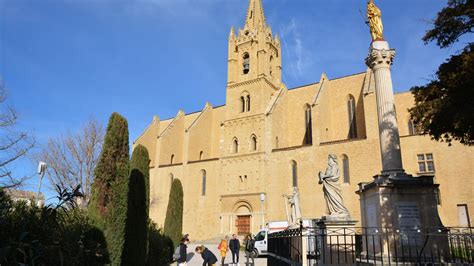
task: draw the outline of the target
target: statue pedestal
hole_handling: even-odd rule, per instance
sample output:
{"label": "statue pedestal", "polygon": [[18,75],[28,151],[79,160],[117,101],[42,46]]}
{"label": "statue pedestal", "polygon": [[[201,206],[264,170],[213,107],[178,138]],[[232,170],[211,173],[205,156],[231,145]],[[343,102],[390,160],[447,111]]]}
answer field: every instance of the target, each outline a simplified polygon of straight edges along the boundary
{"label": "statue pedestal", "polygon": [[358,222],[349,216],[340,217],[336,216],[323,216],[322,218],[314,220],[316,233],[317,237],[308,243],[310,247],[309,250],[314,250],[317,254],[311,254],[312,262],[308,265],[321,264],[351,264],[353,261],[353,256],[356,249],[355,224]]}
{"label": "statue pedestal", "polygon": [[447,239],[444,228],[439,217],[437,206],[438,202],[437,196],[439,185],[433,182],[433,176],[425,176],[415,177],[402,173],[390,175],[377,175],[371,183],[359,183],[359,189],[356,193],[360,195],[362,234],[362,243],[370,243],[362,246],[362,256],[370,260],[384,260],[392,261],[396,258],[403,257],[406,262],[415,261],[421,256],[432,256],[429,252],[435,250],[443,255],[447,248]]}

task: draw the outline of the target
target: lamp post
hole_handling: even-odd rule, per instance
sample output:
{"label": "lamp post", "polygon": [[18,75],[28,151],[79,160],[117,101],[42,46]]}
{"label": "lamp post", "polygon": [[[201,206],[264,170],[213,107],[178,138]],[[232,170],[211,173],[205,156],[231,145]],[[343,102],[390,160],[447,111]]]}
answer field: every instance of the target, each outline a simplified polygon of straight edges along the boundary
{"label": "lamp post", "polygon": [[40,177],[38,189],[37,198],[38,202],[39,202],[42,180],[46,171],[47,167],[47,164],[44,162],[40,161],[38,165],[38,169],[37,172]]}
{"label": "lamp post", "polygon": [[264,205],[265,197],[266,197],[265,193],[261,193],[260,196],[261,206],[261,210],[262,222],[261,229],[263,229],[265,224],[264,211]]}

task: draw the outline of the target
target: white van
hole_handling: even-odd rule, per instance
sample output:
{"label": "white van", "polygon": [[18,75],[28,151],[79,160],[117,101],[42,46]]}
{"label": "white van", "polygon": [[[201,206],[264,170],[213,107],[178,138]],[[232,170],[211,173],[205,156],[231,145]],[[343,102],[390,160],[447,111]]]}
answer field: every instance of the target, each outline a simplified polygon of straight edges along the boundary
{"label": "white van", "polygon": [[286,221],[273,221],[268,223],[267,222],[267,227],[261,230],[256,234],[254,238],[255,242],[254,251],[252,255],[253,257],[257,257],[261,255],[267,255],[268,235],[270,233],[272,233],[285,230],[288,226],[288,222]]}
{"label": "white van", "polygon": [[[254,237],[255,243],[254,251],[252,255],[255,258],[261,255],[267,255],[268,235],[269,234],[276,232],[282,231],[288,228],[288,222],[286,221],[274,221],[272,222],[267,223],[267,227],[259,231]],[[303,220],[303,227],[307,228],[308,227],[312,224],[312,220]]]}

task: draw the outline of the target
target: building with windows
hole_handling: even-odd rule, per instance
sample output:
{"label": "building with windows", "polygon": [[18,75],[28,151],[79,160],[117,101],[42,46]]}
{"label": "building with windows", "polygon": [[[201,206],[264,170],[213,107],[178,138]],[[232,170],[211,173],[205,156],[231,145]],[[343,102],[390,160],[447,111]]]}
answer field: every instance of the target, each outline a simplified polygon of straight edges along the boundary
{"label": "building with windows", "polygon": [[41,192],[40,194],[30,191],[21,190],[15,189],[6,189],[6,193],[10,196],[12,200],[16,202],[18,201],[22,201],[26,203],[28,205],[34,204],[38,206],[42,206],[44,203],[45,199],[43,194]]}
{"label": "building with windows", "polygon": [[[287,220],[283,194],[290,194],[294,186],[299,188],[304,218],[317,218],[325,214],[326,208],[322,188],[318,183],[317,173],[326,169],[328,153],[336,154],[341,172],[340,180],[345,202],[353,218],[360,220],[359,199],[355,192],[360,182],[368,182],[382,170],[373,75],[371,70],[330,80],[324,73],[316,83],[296,88],[287,88],[281,79],[281,50],[280,40],[266,23],[261,0],[250,0],[244,27],[236,31],[231,27],[228,45],[228,76],[225,105],[215,107],[207,102],[200,112],[185,114],[181,109],[173,119],[161,120],[157,116],[134,143],[144,145],[150,153],[150,217],[161,226],[164,222],[171,184],[174,178],[181,179],[184,191],[184,232],[191,234],[194,239],[209,239],[226,234],[255,232],[269,221]],[[395,95],[404,169],[412,175],[435,175],[436,182],[440,184],[439,209],[443,223],[448,226],[464,226],[472,223],[468,215],[474,212],[473,149],[456,143],[451,146],[433,141],[427,136],[418,135],[407,110],[414,104],[410,91]]]}

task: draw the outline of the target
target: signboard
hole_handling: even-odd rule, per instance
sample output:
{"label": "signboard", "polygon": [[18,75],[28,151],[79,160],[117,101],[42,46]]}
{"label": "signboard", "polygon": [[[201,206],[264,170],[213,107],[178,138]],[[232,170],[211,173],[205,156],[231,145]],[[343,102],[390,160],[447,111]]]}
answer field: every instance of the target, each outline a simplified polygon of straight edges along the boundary
{"label": "signboard", "polygon": [[413,202],[399,202],[401,203],[397,203],[398,217],[398,221],[400,229],[401,228],[405,227],[412,228],[418,228],[421,226],[419,209],[417,204]]}
{"label": "signboard", "polygon": [[368,204],[367,206],[366,213],[367,223],[367,227],[378,227],[377,221],[377,217],[376,208],[375,204]]}

